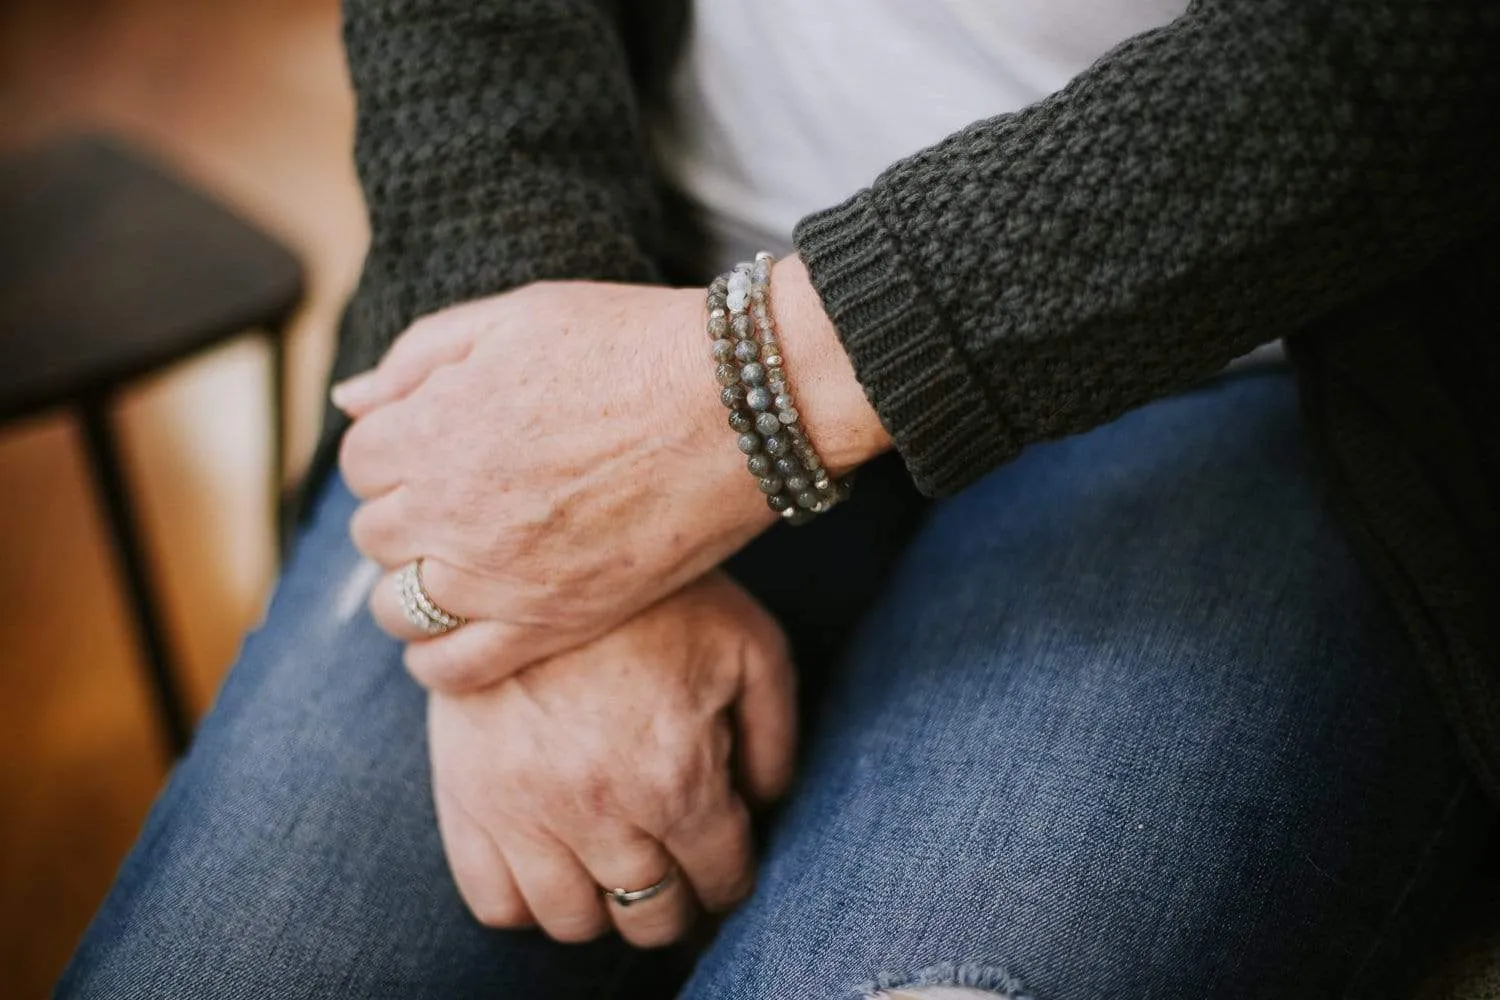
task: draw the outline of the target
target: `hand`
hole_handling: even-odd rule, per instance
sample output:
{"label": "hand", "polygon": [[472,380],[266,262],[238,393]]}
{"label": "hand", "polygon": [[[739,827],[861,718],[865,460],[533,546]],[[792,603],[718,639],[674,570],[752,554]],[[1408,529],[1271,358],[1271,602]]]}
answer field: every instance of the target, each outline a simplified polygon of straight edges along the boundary
{"label": "hand", "polygon": [[[349,486],[365,500],[350,527],[359,550],[389,570],[422,556],[425,587],[439,605],[471,622],[449,635],[430,640],[405,622],[388,581],[375,589],[372,608],[380,625],[409,643],[406,663],[418,680],[435,689],[461,692],[495,682],[527,664],[595,637],[712,568],[775,520],[746,472],[720,403],[704,331],[703,295],[700,291],[586,283],[543,283],[441,312],[420,321],[401,337],[378,368],[336,389],[335,400],[357,419],[345,438],[341,462]],[[784,350],[809,431],[831,470],[854,465],[888,444],[796,259],[778,265],[772,294]]]}
{"label": "hand", "polygon": [[[751,836],[741,790],[754,801],[767,801],[783,793],[791,774],[795,733],[793,676],[780,629],[752,598],[721,574],[713,574],[601,638],[475,694],[431,696],[429,726],[434,793],[443,843],[460,893],[475,916],[490,927],[517,928],[537,923],[558,941],[587,941],[614,926],[632,943],[645,947],[667,944],[686,932],[698,907],[724,911],[748,893],[753,881]],[[625,908],[601,898],[600,887],[644,888],[670,872],[678,873],[662,894]]]}

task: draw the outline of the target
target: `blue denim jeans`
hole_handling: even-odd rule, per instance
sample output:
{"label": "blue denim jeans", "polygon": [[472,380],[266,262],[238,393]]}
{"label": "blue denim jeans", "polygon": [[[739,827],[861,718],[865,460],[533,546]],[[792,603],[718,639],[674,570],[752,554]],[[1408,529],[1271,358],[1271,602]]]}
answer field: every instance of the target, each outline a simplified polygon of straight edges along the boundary
{"label": "blue denim jeans", "polygon": [[[1056,999],[1401,996],[1493,826],[1493,815],[1464,769],[1413,654],[1333,519],[1305,449],[1292,379],[1280,368],[1224,376],[1080,437],[1037,447],[955,498],[918,510],[873,476],[863,505],[798,535],[768,537],[737,566],[798,630],[809,732],[799,781],[786,806],[769,824],[755,895],[696,947],[637,953],[613,939],[564,947],[535,934],[485,930],[466,914],[446,869],[429,800],[423,698],[363,609],[372,574],[346,541],[353,500],[336,481],[327,487],[260,629],[249,638],[190,754],[177,769],[59,987],[60,997],[285,998],[786,998],[854,998],[901,984],[971,983],[1004,995]],[[816,552],[805,573],[786,573],[787,552]]]}

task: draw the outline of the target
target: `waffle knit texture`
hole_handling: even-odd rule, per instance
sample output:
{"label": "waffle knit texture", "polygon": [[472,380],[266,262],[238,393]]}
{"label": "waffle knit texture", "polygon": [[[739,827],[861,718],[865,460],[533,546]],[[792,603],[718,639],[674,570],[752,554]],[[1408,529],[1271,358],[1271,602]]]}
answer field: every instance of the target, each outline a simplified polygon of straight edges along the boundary
{"label": "waffle knit texture", "polygon": [[[1483,0],[1199,0],[1178,21],[1125,42],[1048,100],[974,125],[888,169],[871,187],[799,224],[795,240],[859,376],[917,484],[930,495],[955,492],[1034,442],[1090,429],[1136,405],[1188,387],[1261,342],[1288,337],[1333,498],[1427,662],[1481,781],[1500,797],[1500,706],[1496,519],[1500,306],[1500,4]],[[686,236],[661,193],[643,136],[686,18],[685,4],[655,0],[345,0],[345,38],[358,104],[357,158],[373,235],[363,275],[343,323],[336,375],[369,368],[407,324],[426,312],[544,278],[661,281]]]}

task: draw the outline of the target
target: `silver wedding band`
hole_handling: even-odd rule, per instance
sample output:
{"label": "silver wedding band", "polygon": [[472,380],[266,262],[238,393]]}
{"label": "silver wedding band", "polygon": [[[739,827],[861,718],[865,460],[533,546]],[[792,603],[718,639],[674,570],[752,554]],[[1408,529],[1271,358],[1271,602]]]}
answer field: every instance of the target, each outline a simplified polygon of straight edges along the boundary
{"label": "silver wedding band", "polygon": [[466,619],[446,611],[437,604],[426,591],[421,575],[423,559],[419,558],[404,565],[396,574],[395,584],[404,616],[409,623],[429,636],[439,636],[457,629],[466,623]]}
{"label": "silver wedding band", "polygon": [[675,869],[672,869],[659,881],[645,888],[633,890],[628,890],[621,888],[602,888],[603,895],[621,907],[626,907],[652,898],[664,891],[672,882],[675,876]]}

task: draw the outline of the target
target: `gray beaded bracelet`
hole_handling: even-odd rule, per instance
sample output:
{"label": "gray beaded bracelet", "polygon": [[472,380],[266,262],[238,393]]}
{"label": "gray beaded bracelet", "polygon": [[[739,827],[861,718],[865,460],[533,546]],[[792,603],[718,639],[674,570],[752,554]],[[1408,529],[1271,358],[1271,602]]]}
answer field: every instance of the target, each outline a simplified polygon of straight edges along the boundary
{"label": "gray beaded bracelet", "polygon": [[729,409],[729,425],[738,434],[737,445],[747,457],[747,466],[769,506],[795,526],[805,523],[848,497],[851,479],[836,480],[827,472],[807,436],[789,388],[770,307],[770,276],[774,258],[763,252],[751,263],[743,263],[710,284],[707,297],[708,314],[707,331],[713,342],[713,355],[723,404]]}

